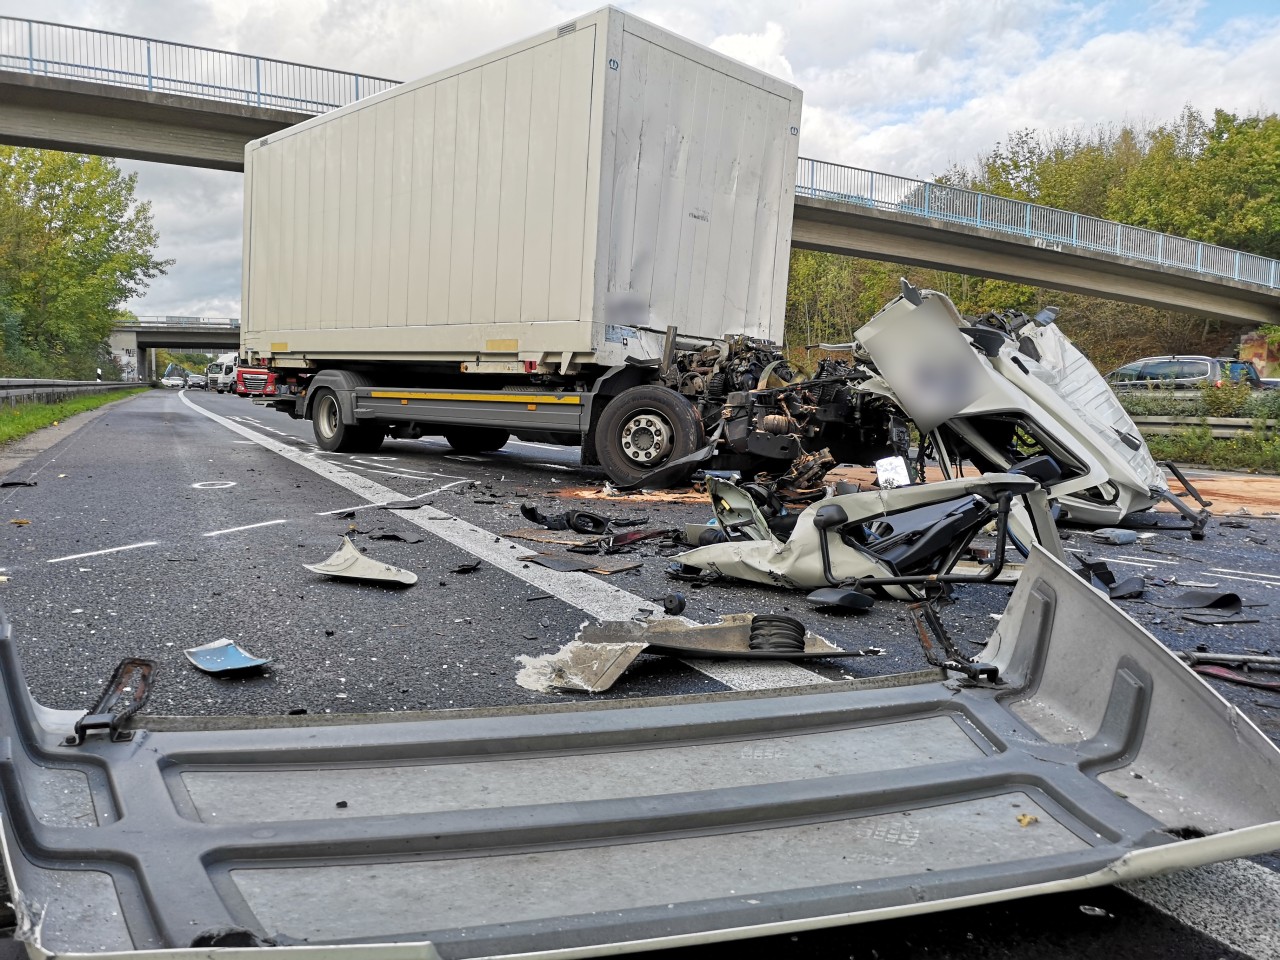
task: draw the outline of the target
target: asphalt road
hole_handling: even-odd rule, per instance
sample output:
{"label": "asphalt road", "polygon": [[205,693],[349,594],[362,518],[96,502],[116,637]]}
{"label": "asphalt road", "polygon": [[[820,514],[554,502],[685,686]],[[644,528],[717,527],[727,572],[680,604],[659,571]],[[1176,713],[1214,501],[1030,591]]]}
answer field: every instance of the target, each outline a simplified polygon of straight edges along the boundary
{"label": "asphalt road", "polygon": [[[114,406],[7,476],[38,484],[0,490],[0,517],[0,535],[0,602],[14,625],[32,691],[47,706],[83,709],[92,703],[115,664],[125,656],[144,656],[160,663],[149,714],[207,715],[393,711],[555,702],[574,695],[532,691],[517,684],[518,658],[552,652],[571,639],[587,618],[623,619],[660,609],[663,596],[676,588],[688,595],[687,617],[707,623],[727,613],[791,612],[845,650],[879,646],[883,656],[835,659],[816,666],[693,664],[644,656],[606,696],[620,699],[807,683],[920,669],[926,665],[902,604],[881,603],[866,617],[834,617],[808,608],[794,593],[722,582],[694,590],[665,576],[671,548],[651,541],[626,558],[642,565],[610,576],[556,573],[522,559],[523,548],[563,554],[564,546],[519,539],[532,525],[518,513],[522,502],[549,512],[578,507],[668,528],[707,520],[711,511],[699,500],[595,499],[604,477],[578,465],[576,450],[515,442],[491,456],[459,457],[441,440],[389,441],[377,455],[321,454],[313,445],[309,426],[229,395],[157,391]],[[936,915],[926,923],[879,924],[767,944],[788,956],[1070,956],[1102,948],[1118,956],[1233,956],[1229,943],[1251,956],[1280,955],[1276,903],[1242,901],[1226,913],[1235,917],[1270,910],[1271,928],[1215,939],[1198,932],[1195,907],[1147,894],[1165,913],[1118,890]],[[1171,648],[1280,653],[1280,529],[1275,519],[1243,518],[1240,526],[1211,525],[1206,541],[1192,543],[1168,515],[1154,518],[1156,537],[1128,547],[1102,547],[1077,530],[1064,546],[1149,578],[1148,598],[1186,590],[1170,580],[1212,583],[1267,605],[1249,608],[1257,624],[1204,628],[1150,603],[1126,602],[1125,609]],[[329,556],[345,533],[375,558],[416,572],[420,583],[408,591],[339,582],[302,569]],[[966,587],[945,611],[945,625],[961,646],[976,653],[1010,594],[1007,587]],[[264,676],[229,682],[202,675],[187,663],[182,650],[226,636],[273,663]],[[1222,684],[1216,686],[1274,739],[1280,738],[1280,694]],[[376,509],[368,501],[404,499],[427,505],[413,513]],[[1246,864],[1238,886],[1275,875]],[[1105,907],[1106,917],[1080,913],[1080,904]]]}

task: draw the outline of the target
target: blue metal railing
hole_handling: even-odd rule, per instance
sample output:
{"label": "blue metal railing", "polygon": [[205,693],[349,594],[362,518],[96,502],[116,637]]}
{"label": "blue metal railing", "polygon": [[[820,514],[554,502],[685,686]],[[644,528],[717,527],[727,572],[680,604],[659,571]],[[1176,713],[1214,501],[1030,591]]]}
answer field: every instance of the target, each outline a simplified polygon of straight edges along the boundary
{"label": "blue metal railing", "polygon": [[320,113],[399,85],[397,81],[170,42],[20,18],[0,17],[0,69],[54,77],[84,80],[157,92],[172,93],[306,113]]}
{"label": "blue metal railing", "polygon": [[1030,238],[1036,245],[1057,250],[1076,249],[1095,251],[1182,269],[1210,276],[1248,282],[1276,289],[1280,281],[1280,262],[1274,259],[1094,217],[957,187],[804,158],[800,159],[797,174],[797,195],[864,206],[989,229]]}

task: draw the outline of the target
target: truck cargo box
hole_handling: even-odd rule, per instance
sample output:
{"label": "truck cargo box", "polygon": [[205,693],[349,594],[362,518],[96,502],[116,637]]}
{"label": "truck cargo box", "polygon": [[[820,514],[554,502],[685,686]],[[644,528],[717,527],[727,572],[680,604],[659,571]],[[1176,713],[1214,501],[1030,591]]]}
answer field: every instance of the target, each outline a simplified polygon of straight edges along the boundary
{"label": "truck cargo box", "polygon": [[667,325],[705,338],[736,334],[778,340],[782,331],[801,97],[799,89],[615,9],[606,8],[513,46],[321,116],[249,144],[246,149],[243,355],[281,367],[306,367],[334,361],[418,360],[534,362],[547,365],[619,364],[629,356],[655,356]]}

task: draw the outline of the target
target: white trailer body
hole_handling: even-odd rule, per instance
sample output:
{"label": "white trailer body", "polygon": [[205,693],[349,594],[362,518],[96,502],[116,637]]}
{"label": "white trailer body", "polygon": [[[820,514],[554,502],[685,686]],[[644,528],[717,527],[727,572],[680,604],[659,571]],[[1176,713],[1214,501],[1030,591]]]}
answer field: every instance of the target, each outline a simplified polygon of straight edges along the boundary
{"label": "white trailer body", "polygon": [[521,43],[323,115],[246,146],[242,353],[247,362],[300,371],[359,363],[457,361],[453,369],[477,373],[573,372],[659,354],[665,328],[712,339],[734,334],[781,341],[802,94],[797,88],[615,9],[606,8]]}

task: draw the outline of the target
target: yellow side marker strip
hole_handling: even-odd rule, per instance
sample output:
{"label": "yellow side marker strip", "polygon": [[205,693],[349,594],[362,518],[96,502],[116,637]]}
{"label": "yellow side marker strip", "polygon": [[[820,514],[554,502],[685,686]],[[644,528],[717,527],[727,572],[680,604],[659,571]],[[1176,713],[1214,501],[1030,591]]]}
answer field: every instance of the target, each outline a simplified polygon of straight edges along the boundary
{"label": "yellow side marker strip", "polygon": [[436,392],[397,392],[376,390],[370,392],[369,396],[374,399],[430,400],[490,402],[531,404],[535,403],[581,405],[582,401],[580,395],[568,395],[552,394],[548,395],[509,393],[458,393]]}

